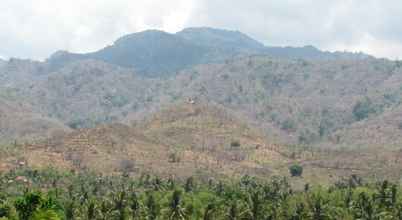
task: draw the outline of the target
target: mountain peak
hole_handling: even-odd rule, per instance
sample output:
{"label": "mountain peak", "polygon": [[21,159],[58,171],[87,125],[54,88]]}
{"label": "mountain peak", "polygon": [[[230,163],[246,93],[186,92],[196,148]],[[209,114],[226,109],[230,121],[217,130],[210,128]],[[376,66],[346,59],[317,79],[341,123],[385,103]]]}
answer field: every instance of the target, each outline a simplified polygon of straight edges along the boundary
{"label": "mountain peak", "polygon": [[187,28],[175,34],[179,36],[192,41],[198,44],[207,46],[216,47],[222,47],[236,49],[246,48],[249,49],[260,49],[264,47],[263,44],[253,39],[247,35],[239,31],[235,31],[229,30],[212,28],[208,27],[194,27],[190,28]]}
{"label": "mountain peak", "polygon": [[70,54],[71,53],[65,50],[59,50],[57,51],[50,55],[51,56],[47,59],[57,59],[59,58]]}
{"label": "mountain peak", "polygon": [[162,38],[166,38],[173,37],[175,36],[171,34],[160,30],[156,30],[152,29],[154,30],[147,30],[126,35],[121,37],[114,42],[114,45],[117,45],[124,44],[130,41],[143,40],[156,40]]}

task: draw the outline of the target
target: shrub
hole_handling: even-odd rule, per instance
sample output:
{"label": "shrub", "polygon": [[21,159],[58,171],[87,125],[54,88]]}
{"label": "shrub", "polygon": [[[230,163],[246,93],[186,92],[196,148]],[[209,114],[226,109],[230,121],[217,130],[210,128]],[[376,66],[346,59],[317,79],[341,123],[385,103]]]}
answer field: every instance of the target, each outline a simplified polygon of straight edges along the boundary
{"label": "shrub", "polygon": [[230,145],[232,149],[233,148],[239,148],[241,146],[240,142],[236,140],[237,141],[232,141]]}
{"label": "shrub", "polygon": [[180,154],[177,152],[173,152],[169,154],[169,162],[172,163],[179,163],[181,160]]}
{"label": "shrub", "polygon": [[0,219],[16,219],[17,214],[14,208],[11,204],[1,204],[0,202]]}
{"label": "shrub", "polygon": [[372,103],[370,99],[366,98],[365,99],[356,103],[353,109],[353,114],[356,120],[359,121],[360,121],[369,117],[369,115],[376,112],[374,104]]}
{"label": "shrub", "polygon": [[289,167],[289,171],[292,177],[297,177],[302,175],[303,171],[303,167],[297,164],[295,164]]}
{"label": "shrub", "polygon": [[68,126],[73,129],[78,129],[87,127],[89,121],[86,119],[75,119],[67,123]]}
{"label": "shrub", "polygon": [[287,119],[281,123],[281,127],[283,130],[290,131],[295,129],[296,127],[296,125],[294,121],[290,119]]}
{"label": "shrub", "polygon": [[124,96],[120,95],[109,94],[104,97],[104,98],[106,102],[105,104],[109,104],[113,107],[122,107],[128,104],[129,102],[128,98]]}

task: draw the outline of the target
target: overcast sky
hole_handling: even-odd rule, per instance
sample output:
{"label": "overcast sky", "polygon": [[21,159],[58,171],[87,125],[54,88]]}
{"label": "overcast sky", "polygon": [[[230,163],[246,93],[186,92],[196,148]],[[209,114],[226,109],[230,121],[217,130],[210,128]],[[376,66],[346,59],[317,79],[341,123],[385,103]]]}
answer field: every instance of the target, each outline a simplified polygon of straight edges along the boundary
{"label": "overcast sky", "polygon": [[402,0],[237,0],[99,0],[1,0],[0,7],[0,57],[14,57],[38,59],[44,59],[57,50],[67,50],[75,52],[85,52],[97,50],[111,43],[117,38],[123,35],[148,29],[159,29],[171,32],[176,32],[186,27],[203,26],[239,30],[262,42],[267,45],[292,46],[314,45],[324,50],[337,50],[362,51],[379,57],[402,58]]}

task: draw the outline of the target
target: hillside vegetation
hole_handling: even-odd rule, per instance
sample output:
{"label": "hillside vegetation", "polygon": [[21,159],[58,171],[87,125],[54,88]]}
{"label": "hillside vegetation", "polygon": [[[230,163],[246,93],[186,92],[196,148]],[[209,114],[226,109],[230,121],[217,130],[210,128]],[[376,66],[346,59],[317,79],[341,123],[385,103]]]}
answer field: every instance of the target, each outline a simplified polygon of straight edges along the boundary
{"label": "hillside vegetation", "polygon": [[0,170],[11,170],[22,160],[37,168],[52,166],[64,169],[83,170],[88,169],[107,174],[129,171],[132,175],[142,170],[161,176],[175,175],[186,177],[198,172],[199,176],[234,177],[250,174],[260,176],[289,175],[288,167],[295,163],[306,168],[301,182],[315,181],[330,183],[341,177],[357,174],[373,178],[400,179],[402,112],[402,62],[375,58],[368,55],[343,52],[324,52],[310,46],[298,48],[266,46],[239,32],[205,28],[189,28],[175,34],[152,30],[124,36],[111,45],[93,53],[79,54],[59,51],[43,62],[15,59],[11,59],[0,65],[0,117],[1,159]]}

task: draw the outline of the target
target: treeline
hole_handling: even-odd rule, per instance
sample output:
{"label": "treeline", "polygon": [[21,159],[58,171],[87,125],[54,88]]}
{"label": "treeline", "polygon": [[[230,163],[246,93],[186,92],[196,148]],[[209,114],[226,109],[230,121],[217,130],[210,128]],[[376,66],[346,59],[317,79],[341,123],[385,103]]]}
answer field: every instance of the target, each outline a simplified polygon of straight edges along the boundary
{"label": "treeline", "polygon": [[47,220],[69,219],[107,220],[111,219],[126,220],[189,219],[218,220],[222,219],[233,220],[248,220],[287,219],[291,220],[306,219],[318,220],[331,219],[340,219],[344,220],[353,219],[402,219],[402,198],[400,186],[386,181],[371,184],[365,183],[359,178],[354,176],[347,180],[338,182],[329,187],[321,187],[305,185],[303,190],[294,191],[286,179],[277,177],[265,181],[246,176],[235,182],[225,182],[213,180],[201,181],[194,178],[189,178],[184,180],[164,179],[147,175],[135,178],[131,178],[126,175],[116,176],[102,176],[91,173],[62,173],[51,170],[42,171],[28,170],[17,170],[1,174],[0,187],[0,219],[21,220]]}

